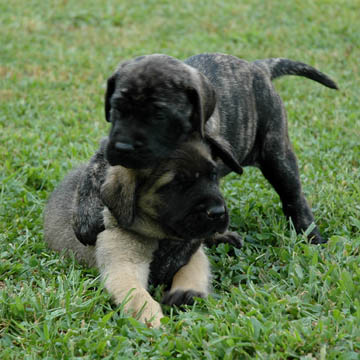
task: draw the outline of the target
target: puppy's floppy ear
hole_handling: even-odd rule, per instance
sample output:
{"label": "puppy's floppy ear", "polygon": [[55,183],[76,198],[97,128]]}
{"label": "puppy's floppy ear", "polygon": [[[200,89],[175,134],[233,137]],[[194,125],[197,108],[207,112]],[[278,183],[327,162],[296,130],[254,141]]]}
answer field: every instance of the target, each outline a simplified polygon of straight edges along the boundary
{"label": "puppy's floppy ear", "polygon": [[108,168],[105,181],[101,187],[100,196],[104,205],[107,206],[112,214],[116,219],[120,226],[124,227],[128,227],[133,223],[135,215],[135,199],[136,179],[135,172],[121,166],[113,166]]}
{"label": "puppy's floppy ear", "polygon": [[233,171],[241,175],[243,173],[243,169],[235,157],[232,151],[230,146],[227,141],[218,137],[213,137],[207,134],[206,133],[205,139],[210,146],[212,153],[214,157],[219,157],[224,163],[227,166]]}
{"label": "puppy's floppy ear", "polygon": [[108,78],[107,82],[107,86],[105,96],[105,117],[107,122],[110,122],[110,114],[111,106],[110,101],[113,94],[115,90],[116,85],[116,81],[117,73],[115,72],[112,76]]}
{"label": "puppy's floppy ear", "polygon": [[107,86],[105,96],[105,115],[106,121],[110,122],[110,116],[111,104],[110,102],[111,98],[115,91],[116,87],[116,83],[118,79],[122,76],[122,70],[123,72],[125,68],[131,61],[132,60],[128,61],[125,61],[119,64],[115,72],[108,78],[107,82]]}
{"label": "puppy's floppy ear", "polygon": [[193,128],[196,131],[204,138],[205,130],[205,125],[206,121],[210,118],[214,111],[216,104],[216,93],[212,85],[208,79],[203,75],[199,72],[196,72],[193,76],[194,85],[189,88],[188,93],[189,98],[194,107],[192,116],[191,120]]}

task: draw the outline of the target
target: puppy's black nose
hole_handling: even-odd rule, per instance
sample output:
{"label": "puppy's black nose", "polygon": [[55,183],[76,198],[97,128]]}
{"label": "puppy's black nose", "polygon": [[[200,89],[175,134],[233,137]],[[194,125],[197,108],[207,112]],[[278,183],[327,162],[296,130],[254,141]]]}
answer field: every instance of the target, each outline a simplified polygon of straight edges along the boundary
{"label": "puppy's black nose", "polygon": [[222,205],[216,205],[218,206],[213,206],[207,209],[207,211],[206,211],[209,218],[214,219],[218,219],[224,216],[226,212],[225,207]]}
{"label": "puppy's black nose", "polygon": [[129,143],[120,142],[116,142],[114,146],[116,150],[121,151],[131,151],[135,150],[135,148],[133,144]]}
{"label": "puppy's black nose", "polygon": [[135,140],[135,142],[125,142],[119,141],[115,142],[114,146],[116,150],[121,151],[126,151],[130,152],[144,147],[144,142],[140,140]]}

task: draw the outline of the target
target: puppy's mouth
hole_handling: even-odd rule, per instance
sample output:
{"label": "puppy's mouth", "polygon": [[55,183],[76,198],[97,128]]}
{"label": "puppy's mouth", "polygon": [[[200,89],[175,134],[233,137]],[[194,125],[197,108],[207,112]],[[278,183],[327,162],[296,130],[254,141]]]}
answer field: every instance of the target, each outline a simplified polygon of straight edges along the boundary
{"label": "puppy's mouth", "polygon": [[131,169],[144,169],[153,167],[155,164],[155,159],[149,157],[144,158],[146,157],[141,158],[139,155],[135,157],[131,156],[125,156],[107,157],[107,159],[111,166],[121,165],[122,166]]}
{"label": "puppy's mouth", "polygon": [[157,158],[156,158],[148,151],[144,149],[131,151],[117,151],[114,147],[108,146],[106,153],[106,158],[111,166],[121,165],[127,168],[136,169],[142,169],[149,168],[153,167],[156,163]]}
{"label": "puppy's mouth", "polygon": [[143,147],[135,148],[129,146],[129,148],[125,148],[124,144],[121,146],[124,148],[120,148],[116,143],[109,143],[106,149],[105,156],[107,160],[111,166],[121,165],[127,168],[136,169],[141,169],[152,168],[157,165],[159,161],[168,158],[171,152],[171,149],[164,149],[162,148],[155,151],[151,151],[151,149],[147,147]]}

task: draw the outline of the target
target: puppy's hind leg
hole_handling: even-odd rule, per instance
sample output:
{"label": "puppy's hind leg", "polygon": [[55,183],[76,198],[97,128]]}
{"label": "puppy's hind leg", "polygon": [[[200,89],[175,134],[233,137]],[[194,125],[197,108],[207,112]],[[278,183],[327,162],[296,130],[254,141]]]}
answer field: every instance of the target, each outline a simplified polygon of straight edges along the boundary
{"label": "puppy's hind leg", "polygon": [[[289,143],[277,143],[277,136],[273,137],[269,137],[265,144],[264,149],[268,148],[269,151],[264,151],[260,166],[262,173],[272,185],[279,195],[282,202],[284,212],[287,218],[291,218],[297,233],[303,233],[315,221],[311,210],[302,191],[296,157]],[[321,236],[316,224],[315,227],[308,236],[311,243],[316,244],[324,243],[327,241]]]}
{"label": "puppy's hind leg", "polygon": [[115,303],[119,305],[125,301],[124,307],[126,311],[144,323],[150,324],[155,327],[160,327],[160,320],[163,316],[160,304],[153,299],[146,289],[148,284],[149,266],[153,250],[154,244],[143,242],[134,234],[130,234],[118,228],[112,228],[99,234],[96,244],[96,261],[106,288],[114,299]]}
{"label": "puppy's hind leg", "polygon": [[171,305],[190,305],[194,303],[194,297],[206,298],[209,293],[211,276],[210,270],[209,261],[203,249],[203,246],[200,247],[192,256],[189,262],[185,265],[174,275],[170,291],[165,295],[162,301],[164,304]]}

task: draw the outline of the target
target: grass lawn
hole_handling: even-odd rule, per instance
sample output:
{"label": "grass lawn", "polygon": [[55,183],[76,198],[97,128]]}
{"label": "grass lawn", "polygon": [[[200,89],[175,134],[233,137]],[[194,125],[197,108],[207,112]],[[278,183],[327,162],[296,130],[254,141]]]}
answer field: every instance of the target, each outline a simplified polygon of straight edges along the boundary
{"label": "grass lawn", "polygon": [[[7,359],[128,359],[347,359],[360,359],[360,105],[360,49],[359,2],[355,0],[282,1],[238,0],[215,1],[127,0],[120,1],[80,0],[13,0],[0,2],[0,359]],[[257,169],[247,168],[243,176],[230,175],[223,181],[223,189],[232,214],[231,228],[244,236],[244,248],[233,255],[227,245],[208,250],[214,274],[213,295],[184,310],[167,309],[162,330],[150,329],[127,317],[120,308],[115,308],[101,285],[96,270],[85,268],[48,250],[43,242],[42,213],[47,197],[72,166],[90,158],[109,128],[104,118],[103,101],[105,82],[120,61],[140,54],[165,53],[183,59],[198,52],[226,52],[250,60],[268,57],[286,57],[311,64],[332,77],[339,85],[341,91],[333,91],[307,79],[288,77],[276,81],[276,87],[284,100],[289,116],[289,131],[299,162],[303,187],[322,232],[330,241],[324,246],[311,246],[287,226],[278,197]],[[155,289],[155,298],[160,299],[162,289]]]}

